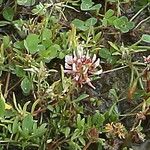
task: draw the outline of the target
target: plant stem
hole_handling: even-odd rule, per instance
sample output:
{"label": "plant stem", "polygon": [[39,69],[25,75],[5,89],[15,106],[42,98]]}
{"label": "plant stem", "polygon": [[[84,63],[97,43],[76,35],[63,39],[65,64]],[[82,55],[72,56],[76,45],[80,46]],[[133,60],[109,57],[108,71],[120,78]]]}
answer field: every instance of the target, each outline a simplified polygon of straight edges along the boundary
{"label": "plant stem", "polygon": [[123,69],[129,67],[128,64],[127,66],[123,66],[118,68],[116,68],[102,72],[101,74],[105,74],[109,73]]}
{"label": "plant stem", "polygon": [[134,44],[129,47],[132,48],[140,43],[142,40],[141,39],[135,43]]}
{"label": "plant stem", "polygon": [[150,16],[146,18],[139,22],[134,29],[134,30],[138,28],[141,24],[149,20],[150,18]]}
{"label": "plant stem", "polygon": [[10,78],[10,71],[7,76],[5,88],[4,97],[7,98],[8,93],[8,89]]}
{"label": "plant stem", "polygon": [[130,20],[131,21],[133,21],[145,8],[149,6],[150,3],[146,3],[148,4],[146,5],[139,10]]}
{"label": "plant stem", "polygon": [[92,143],[92,141],[89,141],[85,146],[83,149],[83,150],[87,150],[88,148]]}

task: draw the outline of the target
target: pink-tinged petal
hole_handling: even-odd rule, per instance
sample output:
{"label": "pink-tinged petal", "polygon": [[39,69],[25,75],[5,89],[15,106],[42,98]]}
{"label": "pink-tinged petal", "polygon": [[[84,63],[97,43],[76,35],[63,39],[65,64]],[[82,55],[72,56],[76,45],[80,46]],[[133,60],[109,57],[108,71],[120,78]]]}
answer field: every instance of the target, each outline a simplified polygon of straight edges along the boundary
{"label": "pink-tinged petal", "polygon": [[143,56],[145,64],[146,63],[150,63],[150,55],[147,57]]}
{"label": "pink-tinged petal", "polygon": [[96,89],[92,84],[90,79],[88,78],[87,77],[86,82],[87,84],[94,89]]}
{"label": "pink-tinged petal", "polygon": [[78,81],[80,76],[78,75],[76,75],[74,79],[77,81]]}
{"label": "pink-tinged petal", "polygon": [[94,54],[92,59],[92,63],[94,63],[96,59],[96,54]]}
{"label": "pink-tinged petal", "polygon": [[86,59],[90,59],[89,52],[88,50],[86,54]]}
{"label": "pink-tinged petal", "polygon": [[87,84],[94,89],[97,89],[91,84],[93,83],[89,82]]}
{"label": "pink-tinged petal", "polygon": [[80,58],[83,56],[83,47],[80,45],[78,45],[77,48],[77,57]]}
{"label": "pink-tinged petal", "polygon": [[65,63],[65,68],[67,69],[71,69],[73,68],[69,65],[67,64],[69,63]]}
{"label": "pink-tinged petal", "polygon": [[73,62],[73,57],[69,55],[66,55],[65,58],[65,62],[69,64],[72,64]]}
{"label": "pink-tinged petal", "polygon": [[91,82],[91,79],[87,77],[86,79],[86,83]]}
{"label": "pink-tinged petal", "polygon": [[79,50],[78,49],[77,54],[78,59],[80,59],[83,55],[81,51]]}
{"label": "pink-tinged petal", "polygon": [[85,66],[83,66],[83,73],[84,75],[87,74],[89,68],[88,68]]}
{"label": "pink-tinged petal", "polygon": [[73,57],[74,55],[73,60],[74,61],[78,60],[77,59],[77,56],[75,51],[73,51]]}
{"label": "pink-tinged petal", "polygon": [[83,86],[81,83],[80,85],[81,89]]}
{"label": "pink-tinged petal", "polygon": [[82,62],[80,58],[79,60],[78,58],[77,63],[81,64]]}
{"label": "pink-tinged petal", "polygon": [[64,70],[64,73],[72,74],[74,72],[71,70]]}
{"label": "pink-tinged petal", "polygon": [[99,57],[96,62],[95,61],[94,66],[95,68],[99,66],[100,62],[100,61]]}
{"label": "pink-tinged petal", "polygon": [[99,75],[103,72],[102,69],[98,71],[91,73],[94,75]]}
{"label": "pink-tinged petal", "polygon": [[75,62],[74,64],[73,62],[72,68],[73,72],[76,72],[77,71],[76,66]]}

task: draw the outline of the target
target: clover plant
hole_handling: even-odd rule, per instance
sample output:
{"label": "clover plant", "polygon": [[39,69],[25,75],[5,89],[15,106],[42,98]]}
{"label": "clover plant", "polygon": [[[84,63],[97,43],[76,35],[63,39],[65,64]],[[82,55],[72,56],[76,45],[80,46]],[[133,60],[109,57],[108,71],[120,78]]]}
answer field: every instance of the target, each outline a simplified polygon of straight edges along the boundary
{"label": "clover plant", "polygon": [[134,25],[134,23],[129,21],[128,22],[128,18],[124,16],[121,17],[116,19],[115,19],[113,23],[115,27],[116,28],[120,30],[120,31],[124,33],[129,32],[129,30],[133,29]]}

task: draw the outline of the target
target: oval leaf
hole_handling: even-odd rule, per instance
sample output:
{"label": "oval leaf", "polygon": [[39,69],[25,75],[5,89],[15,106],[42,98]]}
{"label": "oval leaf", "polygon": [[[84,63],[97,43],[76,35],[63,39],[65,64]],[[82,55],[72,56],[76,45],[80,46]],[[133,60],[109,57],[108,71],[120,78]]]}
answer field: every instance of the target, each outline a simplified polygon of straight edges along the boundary
{"label": "oval leaf", "polygon": [[149,43],[150,43],[150,35],[146,34],[143,34],[141,40],[142,38],[142,41]]}
{"label": "oval leaf", "polygon": [[14,12],[13,8],[9,7],[6,7],[3,11],[3,15],[4,19],[9,20],[7,21],[12,21],[14,16]]}
{"label": "oval leaf", "polygon": [[24,42],[24,45],[28,52],[30,52],[32,54],[36,53],[37,51],[38,53],[38,46],[39,40],[39,36],[35,34],[30,34],[30,36],[29,34]]}
{"label": "oval leaf", "polygon": [[17,4],[20,5],[27,6],[31,6],[35,4],[35,0],[17,0]]}
{"label": "oval leaf", "polygon": [[24,93],[28,94],[31,90],[32,88],[32,82],[26,77],[22,80],[21,85],[21,87]]}
{"label": "oval leaf", "polygon": [[4,116],[5,110],[5,103],[1,95],[0,100],[0,117]]}

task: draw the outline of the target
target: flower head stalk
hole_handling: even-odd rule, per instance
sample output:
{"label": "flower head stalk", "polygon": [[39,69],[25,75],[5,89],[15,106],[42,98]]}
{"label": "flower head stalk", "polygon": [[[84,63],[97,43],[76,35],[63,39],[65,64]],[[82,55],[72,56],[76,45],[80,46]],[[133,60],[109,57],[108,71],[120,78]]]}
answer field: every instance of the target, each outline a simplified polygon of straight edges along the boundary
{"label": "flower head stalk", "polygon": [[79,45],[76,52],[75,50],[73,53],[73,55],[66,55],[65,60],[65,69],[64,71],[72,76],[76,83],[78,83],[82,88],[83,84],[85,84],[87,83],[88,85],[94,89],[95,89],[91,82],[91,76],[96,75],[98,75],[102,73],[102,69],[99,70],[96,68],[100,67],[100,58],[96,59],[96,54],[94,54],[92,59],[87,51],[86,54],[84,54],[83,49],[84,48]]}

